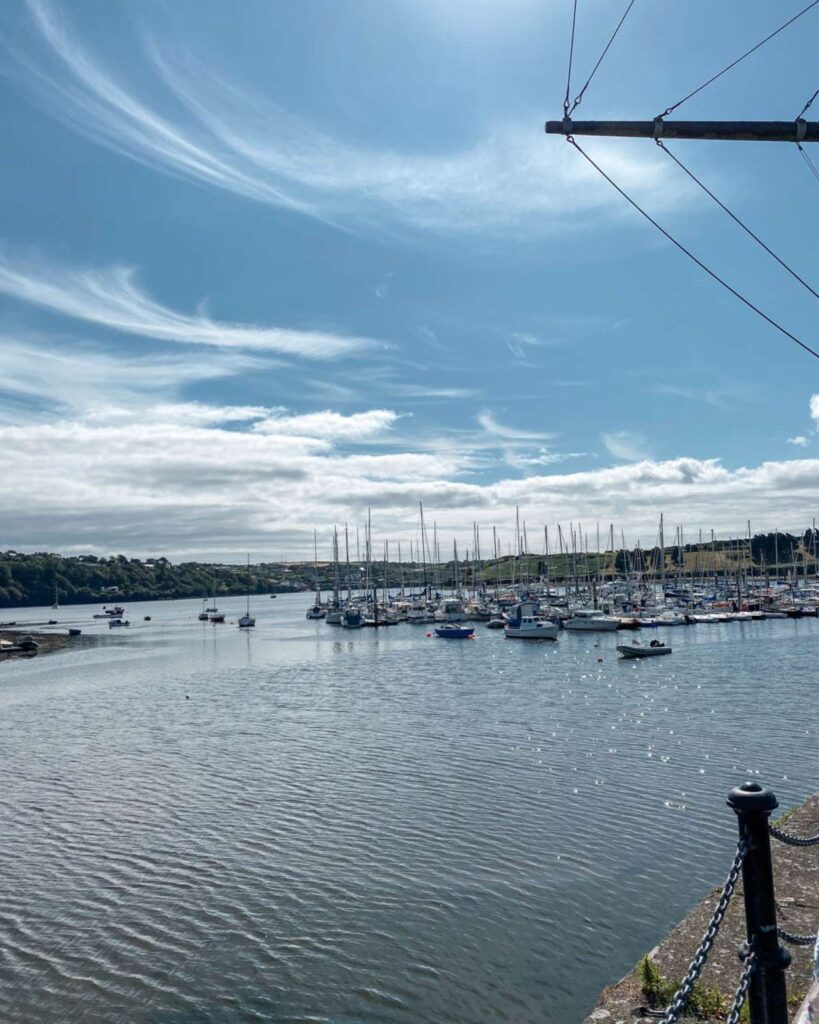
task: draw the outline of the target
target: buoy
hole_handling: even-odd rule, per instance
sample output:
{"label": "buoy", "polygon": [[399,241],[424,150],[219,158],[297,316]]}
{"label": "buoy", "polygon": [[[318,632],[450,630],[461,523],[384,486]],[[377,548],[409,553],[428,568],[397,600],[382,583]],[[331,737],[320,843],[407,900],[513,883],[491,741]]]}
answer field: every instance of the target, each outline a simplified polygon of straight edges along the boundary
{"label": "buoy", "polygon": [[190,699],[189,695],[186,694],[185,697],[186,700]]}
{"label": "buoy", "polygon": [[603,662],[603,658],[602,657],[598,657],[597,660],[598,663],[602,663]]}
{"label": "buoy", "polygon": [[426,638],[431,638],[432,634],[429,632],[428,632],[425,634]]}

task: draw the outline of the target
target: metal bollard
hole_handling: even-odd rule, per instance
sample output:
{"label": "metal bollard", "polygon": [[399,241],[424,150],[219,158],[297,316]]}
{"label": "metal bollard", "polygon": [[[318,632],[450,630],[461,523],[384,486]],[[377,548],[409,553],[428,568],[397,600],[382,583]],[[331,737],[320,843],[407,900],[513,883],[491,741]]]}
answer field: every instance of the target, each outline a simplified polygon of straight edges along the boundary
{"label": "metal bollard", "polygon": [[779,805],[773,792],[755,782],[747,782],[731,790],[727,803],[737,813],[740,836],[746,840],[747,849],[742,868],[747,941],[740,950],[740,958],[746,955],[751,944],[756,954],[756,969],[751,978],[748,1001],[751,1024],[788,1024],[788,1015],[785,972],[791,960],[790,954],[779,944],[768,823],[769,815]]}

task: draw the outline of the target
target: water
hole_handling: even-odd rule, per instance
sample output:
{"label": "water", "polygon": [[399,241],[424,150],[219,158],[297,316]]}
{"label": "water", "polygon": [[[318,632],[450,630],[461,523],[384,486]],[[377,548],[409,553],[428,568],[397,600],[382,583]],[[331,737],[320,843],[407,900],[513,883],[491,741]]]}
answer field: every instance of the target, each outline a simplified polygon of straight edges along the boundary
{"label": "water", "polygon": [[[625,973],[727,870],[735,839],[735,824],[724,802],[729,788],[750,775],[773,786],[785,807],[816,789],[815,665],[819,650],[819,620],[731,623],[666,630],[673,656],[642,662],[618,662],[615,635],[562,634],[558,644],[516,643],[478,625],[476,641],[427,640],[423,625],[351,632],[303,619],[309,596],[255,599],[256,631],[196,622],[199,601],[130,605],[130,631],[88,625],[91,607],[56,612],[104,636],[102,645],[0,666],[0,1020],[40,1024],[307,1022],[410,1024],[568,1024],[590,1008],[600,988]],[[48,619],[50,612],[1,612],[3,618]],[[245,602],[235,598],[221,603],[234,620]]]}

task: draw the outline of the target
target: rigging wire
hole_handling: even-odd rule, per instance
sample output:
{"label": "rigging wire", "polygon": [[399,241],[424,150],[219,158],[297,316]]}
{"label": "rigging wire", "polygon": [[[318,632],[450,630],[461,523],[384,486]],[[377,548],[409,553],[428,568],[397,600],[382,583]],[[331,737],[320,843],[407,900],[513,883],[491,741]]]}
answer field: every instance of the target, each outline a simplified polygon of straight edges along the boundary
{"label": "rigging wire", "polygon": [[639,213],[664,235],[667,239],[709,275],[749,308],[772,326],[815,358],[819,359],[819,353],[813,349],[770,317],[752,302],[729,284],[666,230],[633,199],[585,152],[571,135],[567,135],[566,139],[605,180]]}
{"label": "rigging wire", "polygon": [[663,142],[661,138],[657,138],[655,142],[688,176],[694,182],[755,241],[787,271],[790,275],[807,289],[815,298],[819,299],[819,293],[782,259],[711,191],[673,154]]}
{"label": "rigging wire", "polygon": [[573,57],[573,52],[575,39],[576,17],[578,0],[574,0],[571,33],[569,57],[566,90],[564,102],[564,115],[568,116],[570,101],[571,78]]}
{"label": "rigging wire", "polygon": [[802,116],[812,104],[813,102],[819,94],[819,89],[817,89],[804,105],[795,120],[799,120]]}
{"label": "rigging wire", "polygon": [[669,107],[659,116],[664,118],[688,100],[715,81],[773,38],[819,3],[819,0],[813,0],[809,4],[767,36],[706,81],[676,103]]}
{"label": "rigging wire", "polygon": [[800,143],[796,143],[797,147],[813,175],[819,180],[819,171]]}
{"label": "rigging wire", "polygon": [[[636,0],[630,0],[626,9],[603,50],[586,81],[576,96],[570,109],[566,110],[569,117],[581,102],[584,94],[612,44],[625,20],[634,4]],[[568,90],[567,92],[567,101],[568,99]]]}

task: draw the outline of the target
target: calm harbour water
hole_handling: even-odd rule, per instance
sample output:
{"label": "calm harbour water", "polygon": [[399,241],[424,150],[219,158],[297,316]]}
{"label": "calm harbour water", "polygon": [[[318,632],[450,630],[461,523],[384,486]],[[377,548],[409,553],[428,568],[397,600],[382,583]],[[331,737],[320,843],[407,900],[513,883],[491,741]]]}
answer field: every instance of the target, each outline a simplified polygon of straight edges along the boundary
{"label": "calm harbour water", "polygon": [[[816,663],[819,656],[819,620],[731,623],[652,631],[673,643],[673,656],[639,663],[618,661],[614,648],[624,635],[562,635],[557,644],[515,643],[478,625],[474,642],[427,640],[423,625],[351,632],[304,620],[310,596],[254,599],[256,631],[196,622],[200,601],[130,605],[130,631],[89,626],[91,607],[61,609],[57,617],[105,635],[103,643],[0,668],[0,1020],[41,1024],[328,1022],[335,1024],[571,1024],[590,1008],[600,988],[623,974],[727,871],[735,840],[735,820],[723,803],[729,789],[750,775],[773,787],[785,807],[816,789]],[[2,619],[46,619],[52,612],[5,610]],[[245,602],[234,598],[220,604],[235,621]]]}

